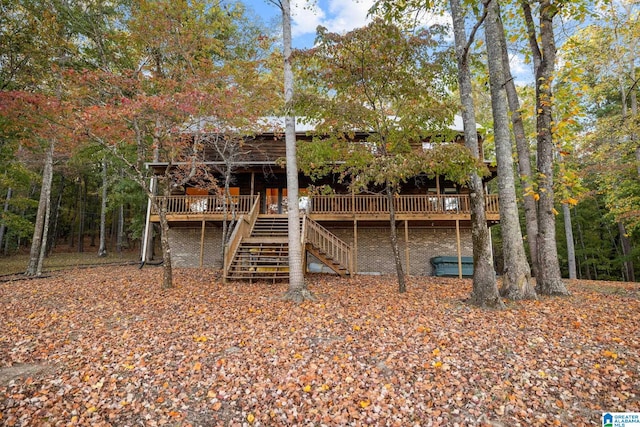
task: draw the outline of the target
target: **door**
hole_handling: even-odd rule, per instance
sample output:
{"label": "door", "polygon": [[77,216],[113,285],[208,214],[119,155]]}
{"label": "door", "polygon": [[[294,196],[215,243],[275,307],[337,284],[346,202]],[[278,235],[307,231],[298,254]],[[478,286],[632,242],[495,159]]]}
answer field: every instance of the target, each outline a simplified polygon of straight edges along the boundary
{"label": "door", "polygon": [[275,214],[286,213],[287,199],[286,197],[287,193],[287,188],[266,188],[266,208],[265,210],[267,214]]}
{"label": "door", "polygon": [[[283,214],[288,212],[288,205],[287,188],[266,188],[266,213],[271,214]],[[308,190],[305,188],[299,188],[299,210],[306,212],[310,211],[310,199],[308,196]]]}

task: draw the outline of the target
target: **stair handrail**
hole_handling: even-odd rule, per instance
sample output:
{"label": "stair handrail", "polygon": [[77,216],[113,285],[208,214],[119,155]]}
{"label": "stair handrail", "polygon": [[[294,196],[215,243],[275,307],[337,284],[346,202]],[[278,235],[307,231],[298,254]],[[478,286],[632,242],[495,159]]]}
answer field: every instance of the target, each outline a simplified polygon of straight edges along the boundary
{"label": "stair handrail", "polygon": [[226,278],[230,267],[236,255],[236,253],[243,239],[250,236],[259,213],[260,195],[256,195],[251,209],[247,215],[241,215],[232,233],[228,243],[225,246],[225,254],[223,262],[223,277]]}
{"label": "stair handrail", "polygon": [[303,223],[305,227],[304,241],[309,243],[329,256],[352,274],[352,247],[314,220],[308,218]]}
{"label": "stair handrail", "polygon": [[306,214],[303,214],[302,216],[301,231],[300,238],[301,236],[301,244],[304,246],[306,239],[306,231],[307,225],[306,227],[307,218]]}

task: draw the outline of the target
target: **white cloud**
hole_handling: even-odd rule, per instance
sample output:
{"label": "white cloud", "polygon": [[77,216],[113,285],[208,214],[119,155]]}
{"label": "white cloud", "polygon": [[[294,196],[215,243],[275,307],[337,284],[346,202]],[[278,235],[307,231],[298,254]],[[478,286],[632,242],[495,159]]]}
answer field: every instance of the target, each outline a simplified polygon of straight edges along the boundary
{"label": "white cloud", "polygon": [[345,33],[355,28],[362,27],[372,20],[367,15],[368,11],[374,3],[374,0],[318,0],[316,4],[312,4],[304,0],[298,0],[292,3],[293,35],[295,37],[312,34],[315,34],[317,26],[321,25],[327,28],[330,32],[341,33]]}
{"label": "white cloud", "polygon": [[316,29],[318,25],[323,25],[322,23],[325,17],[325,12],[315,4],[311,4],[305,0],[298,0],[291,3],[292,13],[292,33],[293,37],[297,37],[316,33]]}
{"label": "white cloud", "polygon": [[329,19],[326,26],[330,31],[340,33],[346,32],[365,25],[372,20],[367,16],[369,9],[373,6],[374,0],[329,0],[329,12],[333,18]]}
{"label": "white cloud", "polygon": [[[370,22],[371,18],[366,15],[376,0],[292,0],[292,15],[293,25],[292,32],[294,37],[316,35],[316,28],[320,25],[327,28],[331,32],[343,34],[356,28],[362,27]],[[452,22],[449,14],[436,14],[429,12],[422,12],[414,21],[419,26],[428,26],[437,24],[450,26]]]}
{"label": "white cloud", "polygon": [[509,62],[511,70],[511,73],[514,78],[517,85],[525,85],[530,84],[533,80],[532,69],[530,64],[525,63],[523,56],[519,54],[509,54]]}

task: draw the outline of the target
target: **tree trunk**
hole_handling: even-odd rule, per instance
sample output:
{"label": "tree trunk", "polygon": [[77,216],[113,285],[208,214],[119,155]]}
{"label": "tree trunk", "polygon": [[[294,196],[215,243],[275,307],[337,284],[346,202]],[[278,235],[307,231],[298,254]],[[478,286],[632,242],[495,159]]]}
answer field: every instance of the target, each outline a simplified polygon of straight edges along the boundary
{"label": "tree trunk", "polygon": [[291,9],[289,0],[281,0],[283,22],[284,78],[284,97],[286,113],[285,122],[286,164],[288,208],[288,235],[289,257],[289,289],[283,298],[299,302],[308,299],[313,299],[313,295],[308,290],[304,278],[304,273],[302,263],[302,248],[300,232],[300,224],[298,200],[298,173],[296,151],[295,119],[292,109],[294,86],[291,58],[292,49],[291,28]]}
{"label": "tree trunk", "polygon": [[[96,232],[96,217],[93,211],[90,211],[89,216],[89,234],[91,238],[90,241],[90,247],[96,247],[96,238],[99,234],[99,232]],[[91,209],[94,205],[95,206],[99,204],[97,197],[94,204],[89,196],[87,204],[87,209]]]}
{"label": "tree trunk", "polygon": [[[40,253],[38,258],[37,273],[38,276],[41,275],[42,270],[45,256],[46,256],[48,244],[47,245],[50,221],[51,211],[51,192],[53,177],[53,169],[51,166],[51,182],[48,188],[48,196],[46,205],[45,209],[44,226],[42,236],[42,243],[40,249]],[[52,155],[53,158],[53,152]]]}
{"label": "tree trunk", "polygon": [[51,254],[56,246],[58,238],[58,226],[60,213],[62,204],[63,194],[66,184],[64,176],[62,174],[60,182],[60,186],[55,207],[53,211],[53,221],[51,222],[52,230],[50,238],[48,240],[49,242],[47,246],[47,257]]}
{"label": "tree trunk", "polygon": [[[576,224],[577,226],[578,236],[580,247],[582,251],[582,258],[585,262],[584,263],[586,271],[586,279],[591,280],[588,259],[584,242],[584,240],[581,223],[579,219]],[[583,280],[583,274],[581,266],[579,270],[579,278]],[[577,205],[574,209],[574,213],[576,213],[576,219],[577,217]]]}
{"label": "tree trunk", "polygon": [[622,250],[624,270],[626,276],[626,280],[631,282],[635,281],[635,275],[633,263],[631,258],[632,254],[631,244],[627,235],[625,227],[623,223],[619,221],[618,224],[618,229],[620,237],[620,242]]}
{"label": "tree trunk", "polygon": [[540,9],[540,17],[539,21],[541,45],[539,47],[535,33],[535,26],[528,3],[523,0],[522,5],[527,25],[530,43],[534,59],[535,77],[536,81],[537,145],[538,192],[539,196],[537,211],[538,217],[538,232],[537,239],[538,261],[538,273],[536,290],[539,294],[548,295],[570,295],[561,279],[556,242],[555,218],[553,180],[553,163],[554,145],[552,131],[552,78],[555,65],[556,49],[554,37],[553,19],[558,10],[556,5],[547,0],[542,0],[539,5]]}
{"label": "tree trunk", "polygon": [[[471,303],[481,307],[491,307],[504,308],[504,304],[499,296],[493,263],[490,235],[486,220],[484,188],[481,177],[476,173],[472,173],[469,178],[472,238],[473,245],[474,263],[473,288],[471,296]],[[464,126],[465,143],[475,157],[479,157],[474,101],[473,101],[471,80],[466,47],[467,41],[464,14],[458,0],[450,0],[451,11],[453,22],[458,70],[458,76]]]}
{"label": "tree trunk", "polygon": [[166,202],[167,198],[170,194],[170,191],[167,185],[167,189],[165,192],[165,196],[161,202],[160,206],[156,206],[159,215],[161,231],[160,237],[161,241],[163,260],[163,276],[162,289],[168,289],[173,288],[172,275],[172,265],[171,252],[169,240],[169,225],[167,217],[167,209]]}
{"label": "tree trunk", "polygon": [[123,249],[124,225],[124,205],[120,204],[118,210],[117,221],[116,250],[118,254],[122,253]]}
{"label": "tree trunk", "polygon": [[44,238],[45,229],[48,225],[46,221],[48,206],[50,202],[53,173],[53,159],[55,147],[55,143],[51,139],[45,157],[42,180],[42,186],[40,194],[39,202],[30,253],[29,263],[25,274],[29,276],[37,276],[41,275],[41,271],[42,261],[39,259],[44,256],[44,252],[42,248],[45,243]]}
{"label": "tree trunk", "polygon": [[[638,114],[638,97],[635,90],[631,92],[631,112],[633,120],[637,120]],[[636,170],[638,171],[638,175],[640,178],[640,144],[636,148]],[[636,79],[636,70],[633,65],[631,68],[631,78],[634,82]],[[637,142],[638,137],[634,132],[631,136],[631,140]],[[633,51],[635,53],[635,43]]]}
{"label": "tree trunk", "polygon": [[532,188],[534,180],[531,166],[530,151],[530,146],[525,132],[523,119],[520,110],[520,103],[514,79],[511,73],[506,41],[502,20],[498,20],[498,35],[501,40],[503,70],[505,79],[505,86],[511,117],[512,126],[516,144],[516,148],[518,159],[518,170],[520,177],[522,189],[524,190],[523,201],[527,239],[533,276],[537,276],[538,267],[537,264],[537,248],[536,237],[538,232],[537,227],[537,213],[536,202],[534,198]]}
{"label": "tree trunk", "polygon": [[[9,253],[9,240],[10,239],[6,238],[3,247],[3,253],[6,257]],[[19,246],[20,241],[20,238],[18,238],[18,248],[20,245]]]}
{"label": "tree trunk", "polygon": [[[153,224],[145,224],[146,230],[148,231],[143,238],[147,242],[142,242],[141,250],[146,248],[146,252],[143,254],[143,258],[141,261],[144,263],[151,262],[153,259],[155,245],[155,241],[154,230]],[[150,197],[154,197],[157,192],[157,188],[158,180],[155,176],[150,179],[149,187],[151,195]]]}
{"label": "tree trunk", "polygon": [[78,202],[79,198],[78,196],[79,192],[77,183],[74,183],[74,189],[73,194],[76,195],[73,199],[73,201],[76,205],[69,209],[70,211],[68,222],[69,224],[69,233],[67,238],[69,245],[69,249],[73,249],[75,246],[75,239],[76,223],[78,215],[79,208],[78,207]]}
{"label": "tree trunk", "polygon": [[106,239],[106,222],[107,200],[107,189],[108,185],[107,164],[106,158],[103,158],[102,163],[102,188],[101,201],[100,224],[100,232],[98,256],[103,257],[107,256]]}
{"label": "tree trunk", "polygon": [[397,232],[395,215],[394,194],[392,187],[388,184],[386,190],[387,201],[389,206],[390,220],[390,237],[396,270],[398,285],[398,290],[400,294],[406,292],[406,282],[398,244]]}
{"label": "tree trunk", "polygon": [[[3,211],[5,214],[9,211],[10,201],[12,197],[12,192],[13,192],[12,188],[8,188],[6,197],[3,209]],[[1,220],[0,218],[0,247],[2,247],[2,242],[3,244],[5,234],[7,229],[5,221],[3,217]]]}
{"label": "tree trunk", "polygon": [[564,219],[565,237],[566,235],[568,261],[569,277],[571,279],[576,279],[577,277],[575,247],[572,226],[572,222],[570,209],[567,203],[563,203],[562,206]]}
{"label": "tree trunk", "polygon": [[[229,226],[228,221],[228,209],[225,202],[223,212],[222,233],[222,237],[221,246],[222,252],[223,268],[227,267],[224,265],[226,253],[226,246],[229,240],[230,234],[228,230]],[[225,183],[225,188],[223,196],[225,197],[229,197],[229,192],[228,185],[229,184]]]}
{"label": "tree trunk", "polygon": [[[633,90],[635,91],[631,91],[630,96],[632,120],[637,120],[638,114],[638,108],[637,91]],[[631,74],[631,80],[635,82],[636,78],[635,66],[632,64],[635,64],[635,41],[632,45],[632,59]],[[640,178],[640,145],[638,145],[635,150],[636,170]],[[631,136],[631,139],[637,143],[637,136],[634,132]]]}
{"label": "tree trunk", "polygon": [[[225,160],[225,170],[223,171],[224,177],[224,193],[225,201],[223,205],[224,209],[222,236],[222,258],[224,263],[226,246],[229,241],[234,229],[237,218],[237,212],[235,206],[235,204],[231,203],[230,184],[234,165],[234,161],[233,157],[230,157]],[[217,150],[222,157],[230,155],[227,150]],[[231,218],[229,218],[229,214],[231,214]],[[228,211],[230,207],[231,212]]]}
{"label": "tree trunk", "polygon": [[[137,120],[134,119],[133,123],[136,136],[138,170],[142,170],[146,154],[146,144],[144,134],[140,129]],[[153,224],[149,224],[147,228],[146,241],[141,247],[146,249],[142,263],[150,262],[153,260],[155,247],[156,243]],[[152,176],[149,183],[150,197],[157,195],[158,180],[157,176]],[[159,162],[160,159],[159,144],[155,143],[153,150],[153,162]]]}
{"label": "tree trunk", "polygon": [[503,246],[504,270],[500,295],[513,300],[532,299],[537,298],[531,282],[530,267],[526,258],[519,219],[516,197],[512,149],[509,126],[509,120],[506,94],[504,90],[505,78],[503,67],[500,30],[502,26],[499,22],[501,18],[497,0],[492,0],[487,5],[487,17],[485,23],[485,35],[487,50],[494,132],[498,173],[498,181],[500,202],[499,206]]}
{"label": "tree trunk", "polygon": [[79,196],[79,204],[78,227],[78,241],[77,252],[80,253],[84,252],[84,245],[86,213],[87,197],[87,183],[85,178],[81,176],[79,183],[80,187]]}
{"label": "tree trunk", "polygon": [[[624,259],[624,266],[628,281],[635,281],[635,275],[631,243],[627,236],[626,230],[623,223],[618,222],[621,246],[623,251]],[[629,66],[630,80],[636,83],[636,39],[630,40],[630,68]],[[637,90],[629,90],[629,98],[631,110],[631,121],[634,122],[637,120],[638,113]],[[630,135],[630,139],[633,145],[637,145],[635,149],[636,170],[640,178],[640,145],[637,144],[637,137],[636,133],[632,131]],[[621,90],[623,108],[626,108],[626,98],[625,89]],[[628,16],[631,15],[631,5],[624,6]],[[621,66],[620,75],[624,76],[624,70]],[[629,120],[625,116],[624,120]]]}

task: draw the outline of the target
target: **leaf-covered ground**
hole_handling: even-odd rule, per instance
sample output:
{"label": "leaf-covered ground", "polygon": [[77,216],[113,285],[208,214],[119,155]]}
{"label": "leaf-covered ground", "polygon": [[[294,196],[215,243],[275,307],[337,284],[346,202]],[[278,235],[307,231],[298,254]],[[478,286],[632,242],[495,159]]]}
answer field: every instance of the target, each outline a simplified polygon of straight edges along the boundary
{"label": "leaf-covered ground", "polygon": [[66,271],[45,279],[0,282],[0,425],[226,426],[447,425],[600,425],[601,411],[640,411],[640,294],[637,283],[573,282],[569,286],[573,296],[508,304],[508,310],[498,312],[474,309],[462,301],[470,294],[470,280],[411,278],[406,295],[398,295],[392,278],[362,276],[349,280],[319,276],[308,279],[319,300],[296,305],[279,299],[287,284],[222,283],[213,270],[176,270],[174,290],[160,291],[161,269],[130,266]]}

